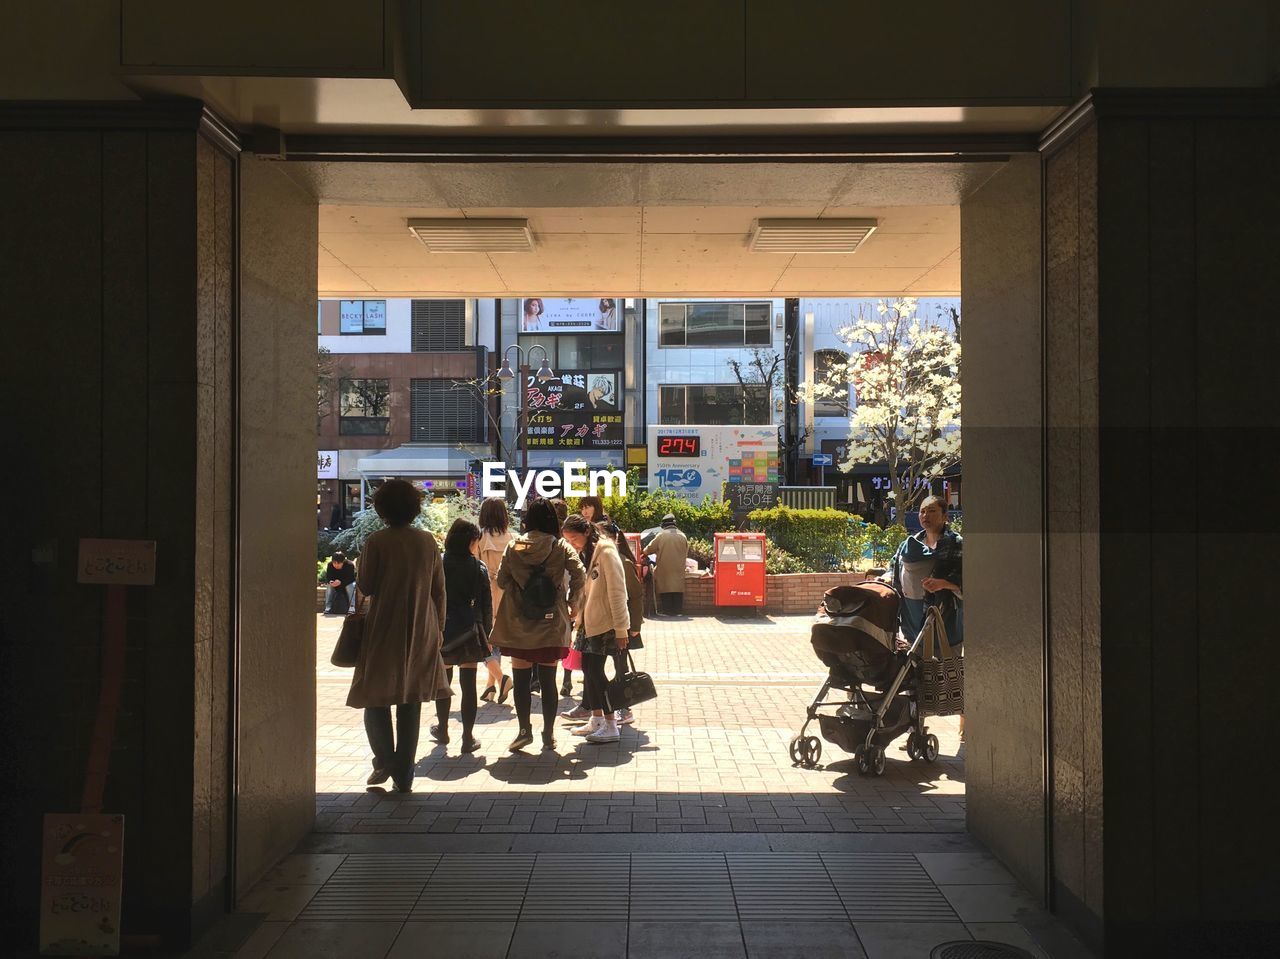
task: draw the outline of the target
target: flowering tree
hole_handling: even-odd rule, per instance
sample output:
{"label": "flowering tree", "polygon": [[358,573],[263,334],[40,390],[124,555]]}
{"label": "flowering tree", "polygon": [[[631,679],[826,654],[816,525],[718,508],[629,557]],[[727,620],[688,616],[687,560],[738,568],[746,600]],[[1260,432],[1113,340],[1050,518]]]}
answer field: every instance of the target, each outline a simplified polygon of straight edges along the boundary
{"label": "flowering tree", "polygon": [[874,317],[860,316],[836,335],[849,347],[847,360],[827,364],[823,380],[807,388],[805,399],[842,407],[849,417],[849,443],[842,469],[864,464],[884,464],[889,476],[889,494],[901,520],[923,498],[930,482],[959,461],[961,448],[960,421],[960,325],[958,312],[950,311],[931,323],[920,320],[916,298],[880,300]]}

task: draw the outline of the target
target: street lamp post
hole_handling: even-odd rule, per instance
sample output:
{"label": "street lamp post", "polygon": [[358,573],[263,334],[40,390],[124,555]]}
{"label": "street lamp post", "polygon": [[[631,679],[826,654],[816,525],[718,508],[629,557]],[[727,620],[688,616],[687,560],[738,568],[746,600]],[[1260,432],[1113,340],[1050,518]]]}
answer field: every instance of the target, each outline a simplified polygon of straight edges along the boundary
{"label": "street lamp post", "polygon": [[[522,373],[527,369],[525,348],[517,344],[511,344],[502,352],[503,362],[496,376],[501,380],[508,381],[515,379],[515,374],[509,362],[509,354],[514,349],[520,358],[519,367]],[[554,378],[554,373],[549,364],[548,352],[541,344],[533,344],[527,351],[529,358],[534,350],[541,350],[542,362],[534,375],[538,382],[544,383]],[[528,412],[525,396],[523,376],[519,384],[518,403],[518,410],[523,412],[526,425]],[[527,435],[522,439],[518,438],[522,453],[522,472],[528,472],[528,456]],[[522,415],[518,412],[516,421],[518,434]]]}

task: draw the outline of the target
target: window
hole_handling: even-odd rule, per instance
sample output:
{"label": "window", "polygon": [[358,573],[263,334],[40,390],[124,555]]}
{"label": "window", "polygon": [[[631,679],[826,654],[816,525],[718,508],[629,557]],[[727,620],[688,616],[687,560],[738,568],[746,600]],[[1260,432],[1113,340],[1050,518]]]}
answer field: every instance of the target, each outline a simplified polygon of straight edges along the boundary
{"label": "window", "polygon": [[848,354],[838,350],[817,350],[814,355],[814,385],[825,384],[834,388],[832,393],[817,399],[814,405],[814,416],[846,416],[849,412],[849,385],[847,381],[835,382],[834,378],[838,376],[843,377],[848,375]]}
{"label": "window", "polygon": [[339,431],[341,435],[386,435],[389,431],[390,385],[389,379],[345,379],[340,382],[340,410]]}
{"label": "window", "polygon": [[412,352],[441,352],[466,350],[466,300],[413,300],[411,305]]}
{"label": "window", "polygon": [[659,424],[664,425],[766,425],[772,422],[767,388],[762,385],[721,384],[717,385],[664,385],[659,387]]}
{"label": "window", "polygon": [[661,304],[659,312],[659,346],[705,347],[768,346],[772,341],[770,322],[771,302],[741,303],[709,302],[711,303]]}
{"label": "window", "polygon": [[[625,344],[624,335],[598,334],[574,334],[548,335],[535,336],[521,335],[519,342],[524,351],[525,361],[533,370],[542,362],[542,350],[532,350],[535,345],[545,350],[548,362],[555,371],[565,370],[608,371],[625,368]],[[511,358],[513,364],[518,361],[514,351]]]}
{"label": "window", "polygon": [[410,436],[411,442],[445,444],[485,441],[480,401],[474,393],[448,379],[412,379],[411,384],[411,413]]}
{"label": "window", "polygon": [[386,300],[345,300],[340,302],[340,319],[339,332],[343,335],[386,335]]}

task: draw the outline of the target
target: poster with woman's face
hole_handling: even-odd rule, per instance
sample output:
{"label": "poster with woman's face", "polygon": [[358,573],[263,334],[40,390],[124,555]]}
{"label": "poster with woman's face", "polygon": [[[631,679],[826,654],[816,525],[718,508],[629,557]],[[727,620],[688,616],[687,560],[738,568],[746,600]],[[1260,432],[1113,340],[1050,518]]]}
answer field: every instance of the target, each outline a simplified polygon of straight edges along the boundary
{"label": "poster with woman's face", "polygon": [[621,316],[618,299],[608,297],[554,298],[531,297],[521,300],[521,333],[569,333],[618,332],[621,328]]}

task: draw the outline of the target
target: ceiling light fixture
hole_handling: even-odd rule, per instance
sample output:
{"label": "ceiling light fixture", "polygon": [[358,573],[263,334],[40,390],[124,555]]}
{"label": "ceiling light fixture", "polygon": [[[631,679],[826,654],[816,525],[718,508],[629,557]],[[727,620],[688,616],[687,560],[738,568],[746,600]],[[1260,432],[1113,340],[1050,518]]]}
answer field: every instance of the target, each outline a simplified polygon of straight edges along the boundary
{"label": "ceiling light fixture", "polygon": [[422,219],[407,219],[408,229],[433,253],[471,253],[530,252],[533,248],[533,236],[526,218],[444,218]]}
{"label": "ceiling light fixture", "polygon": [[845,254],[854,252],[877,229],[878,221],[874,219],[833,218],[829,219],[761,219],[754,221],[750,235],[750,251],[760,253],[820,253]]}

